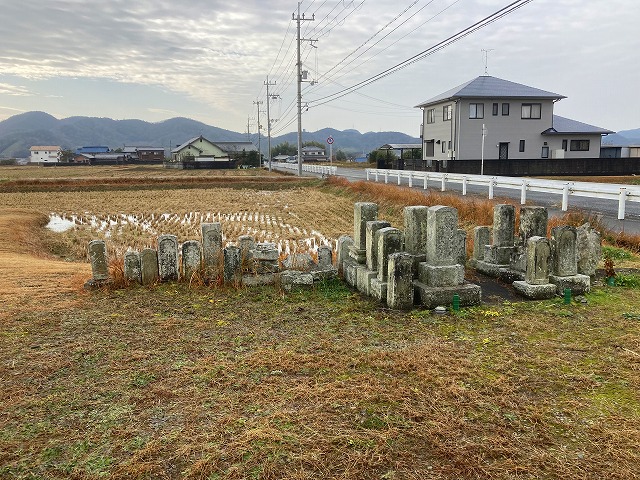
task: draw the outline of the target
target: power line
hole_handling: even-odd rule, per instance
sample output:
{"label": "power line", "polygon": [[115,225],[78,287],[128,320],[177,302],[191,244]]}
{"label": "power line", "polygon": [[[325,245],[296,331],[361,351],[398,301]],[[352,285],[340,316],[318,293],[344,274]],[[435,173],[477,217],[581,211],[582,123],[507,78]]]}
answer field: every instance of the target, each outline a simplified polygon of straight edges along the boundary
{"label": "power line", "polygon": [[423,59],[481,29],[502,18],[533,1],[534,0],[517,0],[497,11],[485,17],[481,20],[442,41],[395,65],[375,75],[342,90],[326,96],[310,101],[309,105],[315,107],[319,106],[342,97],[379,80]]}

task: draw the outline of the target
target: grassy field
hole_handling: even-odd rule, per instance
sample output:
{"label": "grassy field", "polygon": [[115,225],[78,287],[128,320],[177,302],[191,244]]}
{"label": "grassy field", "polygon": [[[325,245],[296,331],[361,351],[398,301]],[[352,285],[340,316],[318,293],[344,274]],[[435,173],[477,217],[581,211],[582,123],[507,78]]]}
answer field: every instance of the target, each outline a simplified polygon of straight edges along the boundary
{"label": "grassy field", "polygon": [[[89,188],[53,185],[18,191],[0,190],[0,346],[0,477],[7,478],[387,479],[566,478],[637,478],[640,461],[640,277],[629,272],[623,286],[594,288],[584,303],[563,304],[561,300],[510,303],[472,308],[442,316],[419,310],[407,313],[392,311],[334,281],[309,291],[285,294],[276,288],[190,288],[182,283],[124,290],[84,292],[80,286],[90,275],[87,263],[75,261],[74,233],[80,246],[86,239],[82,229],[56,235],[43,229],[51,212],[115,216],[147,210],[183,217],[188,212],[231,214],[285,215],[283,201],[291,207],[288,224],[320,232],[327,239],[350,232],[354,200],[376,200],[382,216],[400,225],[402,204],[447,200],[439,196],[417,198],[413,192],[389,186],[371,192],[366,185],[300,184],[271,178],[269,189],[245,185],[186,188],[185,184],[149,188],[149,178],[140,179],[145,188],[105,186],[97,175]],[[462,224],[485,223],[491,204],[478,200],[460,207]],[[628,251],[608,246],[618,265],[636,265],[639,258]]]}

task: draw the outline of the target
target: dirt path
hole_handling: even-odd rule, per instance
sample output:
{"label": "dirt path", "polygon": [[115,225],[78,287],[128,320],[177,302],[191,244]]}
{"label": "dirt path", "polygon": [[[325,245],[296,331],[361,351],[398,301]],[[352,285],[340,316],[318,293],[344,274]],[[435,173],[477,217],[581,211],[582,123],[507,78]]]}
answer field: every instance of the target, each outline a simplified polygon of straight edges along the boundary
{"label": "dirt path", "polygon": [[82,284],[90,275],[90,268],[88,264],[69,263],[47,257],[39,252],[38,231],[42,228],[43,220],[41,215],[32,211],[11,209],[13,210],[0,210],[0,289],[0,319],[28,311],[41,310],[67,306],[76,299]]}

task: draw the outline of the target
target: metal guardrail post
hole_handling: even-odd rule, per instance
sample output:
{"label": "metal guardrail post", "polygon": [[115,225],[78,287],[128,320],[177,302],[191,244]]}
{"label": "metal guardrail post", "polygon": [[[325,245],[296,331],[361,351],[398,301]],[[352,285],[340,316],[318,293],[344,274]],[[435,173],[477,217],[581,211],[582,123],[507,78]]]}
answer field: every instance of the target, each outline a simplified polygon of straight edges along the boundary
{"label": "metal guardrail post", "polygon": [[400,185],[401,185],[401,174],[402,173],[398,172],[397,177],[397,184]]}
{"label": "metal guardrail post", "polygon": [[624,220],[625,216],[626,204],[626,198],[628,193],[626,187],[621,187],[620,190],[619,197],[618,218],[620,220]]}
{"label": "metal guardrail post", "polygon": [[463,177],[462,190],[462,195],[465,196],[467,195],[467,177],[465,176]]}
{"label": "metal guardrail post", "polygon": [[489,181],[489,199],[493,199],[494,197],[494,187],[495,177],[492,177]]}
{"label": "metal guardrail post", "polygon": [[388,171],[385,171],[384,174],[385,184],[388,184]]}
{"label": "metal guardrail post", "polygon": [[527,184],[526,180],[522,180],[521,189],[521,194],[520,203],[521,205],[525,205],[526,204],[527,188]]}
{"label": "metal guardrail post", "polygon": [[424,175],[424,182],[423,189],[426,190],[427,190],[428,186],[428,175],[426,172]]}
{"label": "metal guardrail post", "polygon": [[375,182],[378,182],[379,180],[379,175],[378,175],[379,173],[377,169],[376,169],[374,173],[375,177],[373,178],[375,178]]}
{"label": "metal guardrail post", "polygon": [[569,183],[567,183],[563,186],[562,199],[562,211],[567,211],[568,207],[569,191]]}
{"label": "metal guardrail post", "polygon": [[413,173],[411,172],[409,173],[408,184],[410,188],[413,186],[413,184],[412,186],[413,180]]}
{"label": "metal guardrail post", "polygon": [[[366,180],[369,181],[370,181],[370,173],[369,169],[366,169]],[[377,174],[376,175],[377,177]]]}
{"label": "metal guardrail post", "polygon": [[441,180],[441,191],[446,191],[446,174],[443,174]]}

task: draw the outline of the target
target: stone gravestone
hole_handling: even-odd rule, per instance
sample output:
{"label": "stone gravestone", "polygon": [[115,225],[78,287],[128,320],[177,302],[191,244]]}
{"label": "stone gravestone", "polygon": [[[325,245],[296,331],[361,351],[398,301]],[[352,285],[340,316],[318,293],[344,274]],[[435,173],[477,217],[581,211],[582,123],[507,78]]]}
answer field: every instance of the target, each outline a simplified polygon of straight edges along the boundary
{"label": "stone gravestone", "polygon": [[151,285],[155,283],[159,280],[158,259],[157,251],[154,249],[146,248],[142,250],[140,255],[141,271],[141,281],[143,285]]}
{"label": "stone gravestone", "polygon": [[429,207],[423,206],[409,206],[404,208],[403,212],[405,243],[405,252],[416,255],[424,255],[427,248],[427,217]]}
{"label": "stone gravestone", "polygon": [[577,228],[577,248],[578,256],[577,263],[578,273],[583,275],[594,276],[598,265],[602,257],[601,236],[597,231],[590,227],[589,222]]}
{"label": "stone gravestone", "polygon": [[174,235],[165,235],[167,234],[158,236],[158,268],[160,281],[175,281],[179,279],[178,256],[178,248],[177,237]]}
{"label": "stone gravestone", "polygon": [[222,275],[223,267],[222,232],[221,223],[206,223],[201,225],[202,237],[203,272],[204,279],[208,282],[217,282]]}
{"label": "stone gravestone", "polygon": [[490,240],[491,232],[490,227],[486,226],[476,226],[474,229],[474,235],[473,254],[471,263],[474,268],[476,267],[476,262],[480,261],[484,261],[485,249],[486,246],[490,245]]}
{"label": "stone gravestone", "polygon": [[557,294],[563,294],[565,289],[570,289],[573,295],[582,295],[590,290],[590,277],[586,275],[582,275],[578,274],[577,235],[576,227],[571,226],[560,226],[552,229],[551,243],[553,271],[549,281],[557,286]]}
{"label": "stone gravestone", "polygon": [[140,253],[133,251],[126,251],[124,258],[124,274],[125,278],[128,282],[135,283],[141,283],[142,279],[141,262]]}
{"label": "stone gravestone", "polygon": [[318,257],[318,269],[328,269],[333,268],[333,252],[331,247],[326,245],[321,245],[323,246],[318,247],[317,253]]}
{"label": "stone gravestone", "polygon": [[551,260],[551,249],[549,240],[545,237],[537,236],[528,237],[526,251],[527,259],[526,264],[525,279],[522,281],[514,281],[513,286],[516,291],[527,298],[536,299],[545,299],[552,298],[556,292],[556,286],[549,283],[550,268]]}
{"label": "stone gravestone", "polygon": [[98,288],[109,282],[109,275],[107,255],[105,242],[101,240],[92,240],[88,246],[88,255],[92,270],[92,278],[85,283],[83,288],[87,289]]}
{"label": "stone gravestone", "polygon": [[347,235],[343,235],[338,238],[337,243],[336,260],[338,272],[341,276],[345,274],[344,268],[345,264],[350,258],[350,250],[353,245],[353,239]]}
{"label": "stone gravestone", "polygon": [[237,246],[230,245],[224,249],[224,281],[227,283],[232,283],[239,284],[242,279],[241,249]]}
{"label": "stone gravestone", "polygon": [[519,234],[518,243],[509,267],[502,272],[502,278],[507,281],[514,280],[523,281],[527,267],[528,255],[527,256],[528,239],[532,237],[546,237],[547,232],[548,213],[546,207],[534,206],[521,207],[520,214]]}
{"label": "stone gravestone", "polygon": [[376,232],[374,241],[377,245],[377,268],[376,277],[371,280],[370,294],[379,300],[386,300],[387,296],[388,278],[388,259],[391,254],[402,252],[404,245],[403,232],[393,227],[385,227]]}
{"label": "stone gravestone", "polygon": [[109,273],[107,256],[106,243],[102,240],[92,240],[88,246],[88,253],[92,271],[92,279],[97,282],[109,280]]}
{"label": "stone gravestone", "polygon": [[377,220],[378,210],[378,204],[366,202],[356,202],[354,208],[354,235],[353,239],[354,243],[350,250],[350,256],[357,264],[365,264],[366,260],[366,226],[368,221],[373,221]]}
{"label": "stone gravestone", "polygon": [[414,264],[414,255],[402,252],[390,254],[388,260],[388,269],[387,304],[390,308],[395,309],[408,310],[412,308],[414,303],[413,268]]}
{"label": "stone gravestone", "polygon": [[[474,243],[474,260],[475,268],[480,272],[493,277],[498,277],[502,275],[503,271],[509,268],[512,256],[515,252],[515,206],[508,204],[500,204],[494,206],[493,217],[492,240],[491,244],[485,244],[483,252],[475,252],[476,246]],[[482,230],[476,230],[477,234],[482,236],[479,241],[486,241],[487,231],[481,229],[487,227],[476,227]]]}
{"label": "stone gravestone", "polygon": [[252,271],[252,261],[251,263],[254,247],[255,249],[255,240],[253,236],[247,235],[243,235],[238,237],[238,245],[240,249],[241,255],[241,262],[243,271]]}
{"label": "stone gravestone", "polygon": [[198,281],[202,279],[202,249],[199,241],[194,240],[190,240],[183,243],[182,248],[182,278],[189,283],[198,283]]}
{"label": "stone gravestone", "polygon": [[416,289],[420,296],[421,302],[427,308],[452,304],[454,294],[459,295],[461,306],[475,305],[480,303],[481,291],[479,286],[464,281],[464,266],[459,263],[460,259],[459,245],[455,241],[458,232],[458,215],[456,209],[448,206],[434,206],[428,208],[427,223],[427,237],[426,260],[418,264],[418,280],[414,282]]}
{"label": "stone gravestone", "polygon": [[375,236],[377,231],[383,228],[390,227],[390,223],[386,221],[368,221],[366,224],[366,259],[367,269],[373,271],[377,271],[377,243],[375,243]]}

